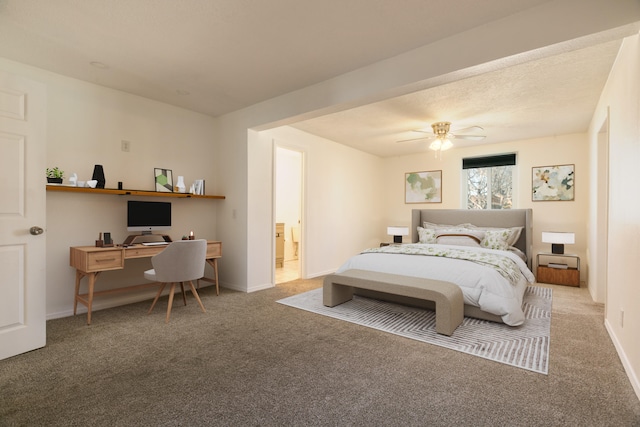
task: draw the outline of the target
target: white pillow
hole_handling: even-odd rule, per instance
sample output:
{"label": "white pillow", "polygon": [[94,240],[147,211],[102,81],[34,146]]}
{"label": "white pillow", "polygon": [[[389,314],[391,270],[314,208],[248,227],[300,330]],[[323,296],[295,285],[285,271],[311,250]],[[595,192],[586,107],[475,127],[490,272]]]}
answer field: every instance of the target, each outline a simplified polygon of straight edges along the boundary
{"label": "white pillow", "polygon": [[463,246],[470,246],[479,247],[485,235],[484,231],[461,228],[456,228],[448,229],[442,228],[444,229],[438,229],[436,235],[436,243],[441,244]]}
{"label": "white pillow", "polygon": [[463,234],[456,235],[445,235],[437,237],[437,244],[450,245],[461,246],[465,246],[480,247],[480,242],[475,239],[471,236]]}

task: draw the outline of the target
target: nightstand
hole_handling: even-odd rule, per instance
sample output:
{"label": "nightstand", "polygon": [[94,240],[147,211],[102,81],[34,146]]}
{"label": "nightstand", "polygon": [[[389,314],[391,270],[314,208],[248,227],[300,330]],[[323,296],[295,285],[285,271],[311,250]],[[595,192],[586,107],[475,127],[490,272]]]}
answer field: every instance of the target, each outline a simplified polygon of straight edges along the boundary
{"label": "nightstand", "polygon": [[[580,259],[578,255],[572,254],[557,254],[544,252],[537,254],[536,262],[537,268],[536,278],[538,282],[545,283],[580,287]],[[541,257],[543,263],[541,265]]]}

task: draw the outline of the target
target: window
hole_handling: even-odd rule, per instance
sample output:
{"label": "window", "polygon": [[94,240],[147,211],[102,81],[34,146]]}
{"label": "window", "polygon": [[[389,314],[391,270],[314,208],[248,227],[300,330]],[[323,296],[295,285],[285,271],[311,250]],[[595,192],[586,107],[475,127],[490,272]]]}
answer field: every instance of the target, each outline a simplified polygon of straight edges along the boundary
{"label": "window", "polygon": [[513,207],[513,188],[516,160],[516,154],[506,154],[502,155],[468,158],[463,159],[463,180],[465,189],[463,193],[467,209],[509,209]]}

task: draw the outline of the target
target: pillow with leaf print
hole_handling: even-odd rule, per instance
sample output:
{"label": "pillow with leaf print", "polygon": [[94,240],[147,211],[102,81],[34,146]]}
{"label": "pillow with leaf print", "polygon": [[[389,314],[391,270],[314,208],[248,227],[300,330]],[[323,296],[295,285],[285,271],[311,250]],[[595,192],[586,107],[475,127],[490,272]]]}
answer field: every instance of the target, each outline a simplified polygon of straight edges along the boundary
{"label": "pillow with leaf print", "polygon": [[472,224],[466,223],[468,224],[460,224],[467,228],[471,228],[478,229],[486,231],[495,231],[500,232],[507,231],[509,234],[507,240],[508,247],[514,246],[520,237],[522,231],[524,227],[520,226],[512,227],[508,228],[488,227],[477,226]]}
{"label": "pillow with leaf print", "polygon": [[485,235],[482,241],[480,246],[487,249],[500,250],[508,250],[509,246],[508,242],[511,235],[511,230],[507,229],[485,230]]}
{"label": "pillow with leaf print", "polygon": [[419,243],[430,244],[435,244],[436,240],[437,230],[432,228],[425,228],[417,226],[418,234],[419,238],[418,241]]}

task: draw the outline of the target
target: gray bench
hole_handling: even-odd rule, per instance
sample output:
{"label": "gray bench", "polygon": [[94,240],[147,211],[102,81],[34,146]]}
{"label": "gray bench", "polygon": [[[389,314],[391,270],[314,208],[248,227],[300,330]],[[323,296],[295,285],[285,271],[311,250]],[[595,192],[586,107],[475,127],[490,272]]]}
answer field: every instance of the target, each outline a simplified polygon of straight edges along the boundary
{"label": "gray bench", "polygon": [[353,269],[337,274],[332,274],[325,276],[323,284],[323,304],[328,307],[333,307],[348,301],[352,299],[355,288],[364,289],[431,301],[435,302],[436,322],[436,332],[442,334],[450,336],[462,322],[464,315],[464,305],[462,292],[459,287],[449,282],[361,270]]}

